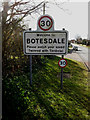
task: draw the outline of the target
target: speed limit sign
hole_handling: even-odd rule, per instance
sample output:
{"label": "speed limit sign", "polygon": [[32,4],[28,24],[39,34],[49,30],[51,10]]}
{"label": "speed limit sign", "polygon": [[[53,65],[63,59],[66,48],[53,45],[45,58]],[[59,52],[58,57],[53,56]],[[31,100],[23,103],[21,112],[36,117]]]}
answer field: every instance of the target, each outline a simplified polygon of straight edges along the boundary
{"label": "speed limit sign", "polygon": [[44,15],[40,17],[38,21],[38,30],[45,31],[54,30],[54,22],[51,16],[47,15]]}
{"label": "speed limit sign", "polygon": [[58,63],[58,65],[62,68],[66,67],[67,64],[67,60],[63,59],[60,59]]}

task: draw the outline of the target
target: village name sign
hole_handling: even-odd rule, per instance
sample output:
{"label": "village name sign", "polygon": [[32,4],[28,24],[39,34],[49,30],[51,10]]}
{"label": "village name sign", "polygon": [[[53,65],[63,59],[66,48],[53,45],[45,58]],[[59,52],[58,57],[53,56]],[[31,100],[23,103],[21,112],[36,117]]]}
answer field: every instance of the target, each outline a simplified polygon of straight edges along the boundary
{"label": "village name sign", "polygon": [[35,31],[24,31],[23,36],[23,42],[24,54],[29,55],[53,55],[57,54],[62,55],[67,54],[68,46],[68,32],[65,30],[54,30],[54,21],[52,17],[48,15],[44,15],[40,16],[40,17],[37,22],[37,30]]}

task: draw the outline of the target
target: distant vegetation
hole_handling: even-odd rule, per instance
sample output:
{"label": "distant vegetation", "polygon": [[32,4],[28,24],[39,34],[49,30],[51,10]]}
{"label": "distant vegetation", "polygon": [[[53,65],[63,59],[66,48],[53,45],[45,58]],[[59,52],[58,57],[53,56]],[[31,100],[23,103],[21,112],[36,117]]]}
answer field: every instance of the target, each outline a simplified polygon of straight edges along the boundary
{"label": "distant vegetation", "polygon": [[75,40],[71,40],[70,39],[69,44],[72,43],[82,44],[83,45],[90,46],[90,40],[80,38]]}

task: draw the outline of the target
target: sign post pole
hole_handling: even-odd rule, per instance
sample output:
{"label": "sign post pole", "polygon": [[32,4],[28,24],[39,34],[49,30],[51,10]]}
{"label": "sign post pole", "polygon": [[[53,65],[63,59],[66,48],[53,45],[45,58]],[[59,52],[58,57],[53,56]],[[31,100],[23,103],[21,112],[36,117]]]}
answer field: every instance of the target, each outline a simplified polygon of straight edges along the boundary
{"label": "sign post pole", "polygon": [[[63,68],[61,68],[61,89],[63,89]],[[62,55],[62,59],[64,59],[64,55]],[[64,30],[65,30],[65,28],[61,29]]]}
{"label": "sign post pole", "polygon": [[[63,89],[63,68],[61,68],[61,89]],[[62,59],[64,59],[64,55],[62,55]]]}
{"label": "sign post pole", "polygon": [[32,55],[30,55],[30,85],[32,85]]}
{"label": "sign post pole", "polygon": [[[32,84],[32,55],[29,56],[30,60],[30,87]],[[29,30],[31,31],[31,27]]]}

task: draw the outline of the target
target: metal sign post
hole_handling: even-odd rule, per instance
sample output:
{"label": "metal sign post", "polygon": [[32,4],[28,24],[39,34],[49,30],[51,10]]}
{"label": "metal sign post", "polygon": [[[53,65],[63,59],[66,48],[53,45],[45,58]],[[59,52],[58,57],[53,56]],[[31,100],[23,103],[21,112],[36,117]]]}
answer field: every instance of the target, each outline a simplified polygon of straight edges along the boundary
{"label": "metal sign post", "polygon": [[63,89],[63,68],[66,67],[67,63],[67,60],[64,59],[64,55],[62,55],[62,59],[59,60],[58,64],[61,68],[61,76],[60,74],[61,78],[61,89]]}
{"label": "metal sign post", "polygon": [[30,85],[32,85],[32,55],[30,55]]}
{"label": "metal sign post", "polygon": [[[63,89],[63,67],[61,67],[61,89]],[[64,55],[62,55],[62,59],[64,59]]]}
{"label": "metal sign post", "polygon": [[[30,85],[32,85],[32,55],[29,56],[30,60],[29,58],[30,62]],[[31,28],[28,30],[31,31]]]}

